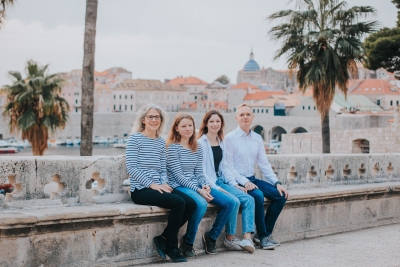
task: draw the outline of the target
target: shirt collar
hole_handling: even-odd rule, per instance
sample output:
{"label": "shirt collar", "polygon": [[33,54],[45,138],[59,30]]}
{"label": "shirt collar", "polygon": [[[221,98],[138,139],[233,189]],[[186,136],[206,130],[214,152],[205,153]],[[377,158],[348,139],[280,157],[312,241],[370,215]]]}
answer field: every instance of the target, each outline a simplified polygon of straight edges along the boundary
{"label": "shirt collar", "polygon": [[[236,130],[239,136],[245,136],[246,138],[247,134],[246,132],[245,132],[238,126]],[[252,131],[250,130],[249,136],[251,136]]]}

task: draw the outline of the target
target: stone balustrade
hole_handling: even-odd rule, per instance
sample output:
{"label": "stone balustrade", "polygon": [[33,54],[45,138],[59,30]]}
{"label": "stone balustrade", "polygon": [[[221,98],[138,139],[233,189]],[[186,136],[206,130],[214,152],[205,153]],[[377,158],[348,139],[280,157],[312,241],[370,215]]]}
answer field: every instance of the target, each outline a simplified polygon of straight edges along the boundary
{"label": "stone balustrade", "polygon": [[[127,175],[124,157],[107,157],[103,156],[87,157],[76,157],[59,156],[55,157],[0,157],[0,184],[12,184],[14,190],[0,197],[0,266],[127,266],[158,260],[151,238],[160,233],[165,226],[168,211],[157,207],[136,205],[131,202],[128,194],[129,188],[126,184]],[[268,157],[281,182],[288,188],[291,195],[277,223],[273,236],[283,242],[400,222],[400,154],[371,154],[366,155],[272,155]],[[195,245],[198,254],[203,253],[201,235],[210,228],[218,210],[211,205],[200,225]],[[241,232],[241,224],[239,218],[238,229],[239,237]],[[223,249],[221,238],[217,244]]]}

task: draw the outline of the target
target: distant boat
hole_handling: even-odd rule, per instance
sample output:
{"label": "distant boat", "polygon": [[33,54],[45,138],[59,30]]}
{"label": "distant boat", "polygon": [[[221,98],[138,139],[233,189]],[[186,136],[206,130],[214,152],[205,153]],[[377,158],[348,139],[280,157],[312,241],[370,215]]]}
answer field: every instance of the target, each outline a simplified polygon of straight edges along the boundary
{"label": "distant boat", "polygon": [[81,139],[78,137],[76,137],[73,141],[73,145],[75,145],[79,146],[81,143]]}
{"label": "distant boat", "polygon": [[4,140],[0,140],[0,154],[11,154],[18,153],[18,149],[14,147],[12,147],[10,143]]}
{"label": "distant boat", "polygon": [[66,145],[66,141],[53,139],[49,139],[48,142],[48,146],[55,146]]}

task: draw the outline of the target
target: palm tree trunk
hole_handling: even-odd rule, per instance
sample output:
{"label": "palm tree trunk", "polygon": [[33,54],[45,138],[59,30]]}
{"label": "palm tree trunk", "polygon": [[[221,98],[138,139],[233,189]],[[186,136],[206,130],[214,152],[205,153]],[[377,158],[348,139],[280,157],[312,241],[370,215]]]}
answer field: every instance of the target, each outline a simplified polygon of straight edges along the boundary
{"label": "palm tree trunk", "polygon": [[94,77],[95,55],[95,46],[96,28],[97,14],[98,0],[87,0],[86,3],[85,31],[84,40],[84,53],[82,75],[82,90],[81,113],[81,137],[80,156],[91,156],[93,148],[92,138],[93,134],[93,124],[94,90]]}
{"label": "palm tree trunk", "polygon": [[330,135],[329,116],[329,111],[328,111],[322,120],[322,141],[323,153],[330,153]]}

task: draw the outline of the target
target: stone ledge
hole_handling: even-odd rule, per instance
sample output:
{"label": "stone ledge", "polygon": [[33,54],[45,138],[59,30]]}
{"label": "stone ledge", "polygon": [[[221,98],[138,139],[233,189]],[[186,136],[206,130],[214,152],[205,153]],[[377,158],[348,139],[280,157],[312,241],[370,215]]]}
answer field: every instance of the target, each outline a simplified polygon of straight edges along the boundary
{"label": "stone ledge", "polygon": [[[136,219],[143,220],[158,217],[166,217],[168,210],[159,207],[153,206],[138,205],[133,203],[121,203],[117,204],[105,204],[101,205],[97,204],[89,206],[78,206],[36,209],[5,210],[0,213],[0,237],[5,235],[7,231],[3,231],[12,228],[33,228],[37,226],[43,227],[47,225],[91,222],[100,221],[119,221]],[[400,182],[390,182],[392,183],[352,185],[323,188],[295,189],[289,191],[290,197],[284,209],[298,208],[300,204],[307,206],[315,202],[322,204],[327,204],[346,201],[347,198],[349,201],[369,199],[372,195],[385,194],[389,197],[394,196],[400,196]],[[213,213],[217,210],[213,205],[209,204],[208,213]],[[25,231],[22,235],[27,235]],[[265,204],[268,205],[268,200]],[[15,235],[15,230],[12,235]],[[28,231],[32,234],[34,232]]]}

